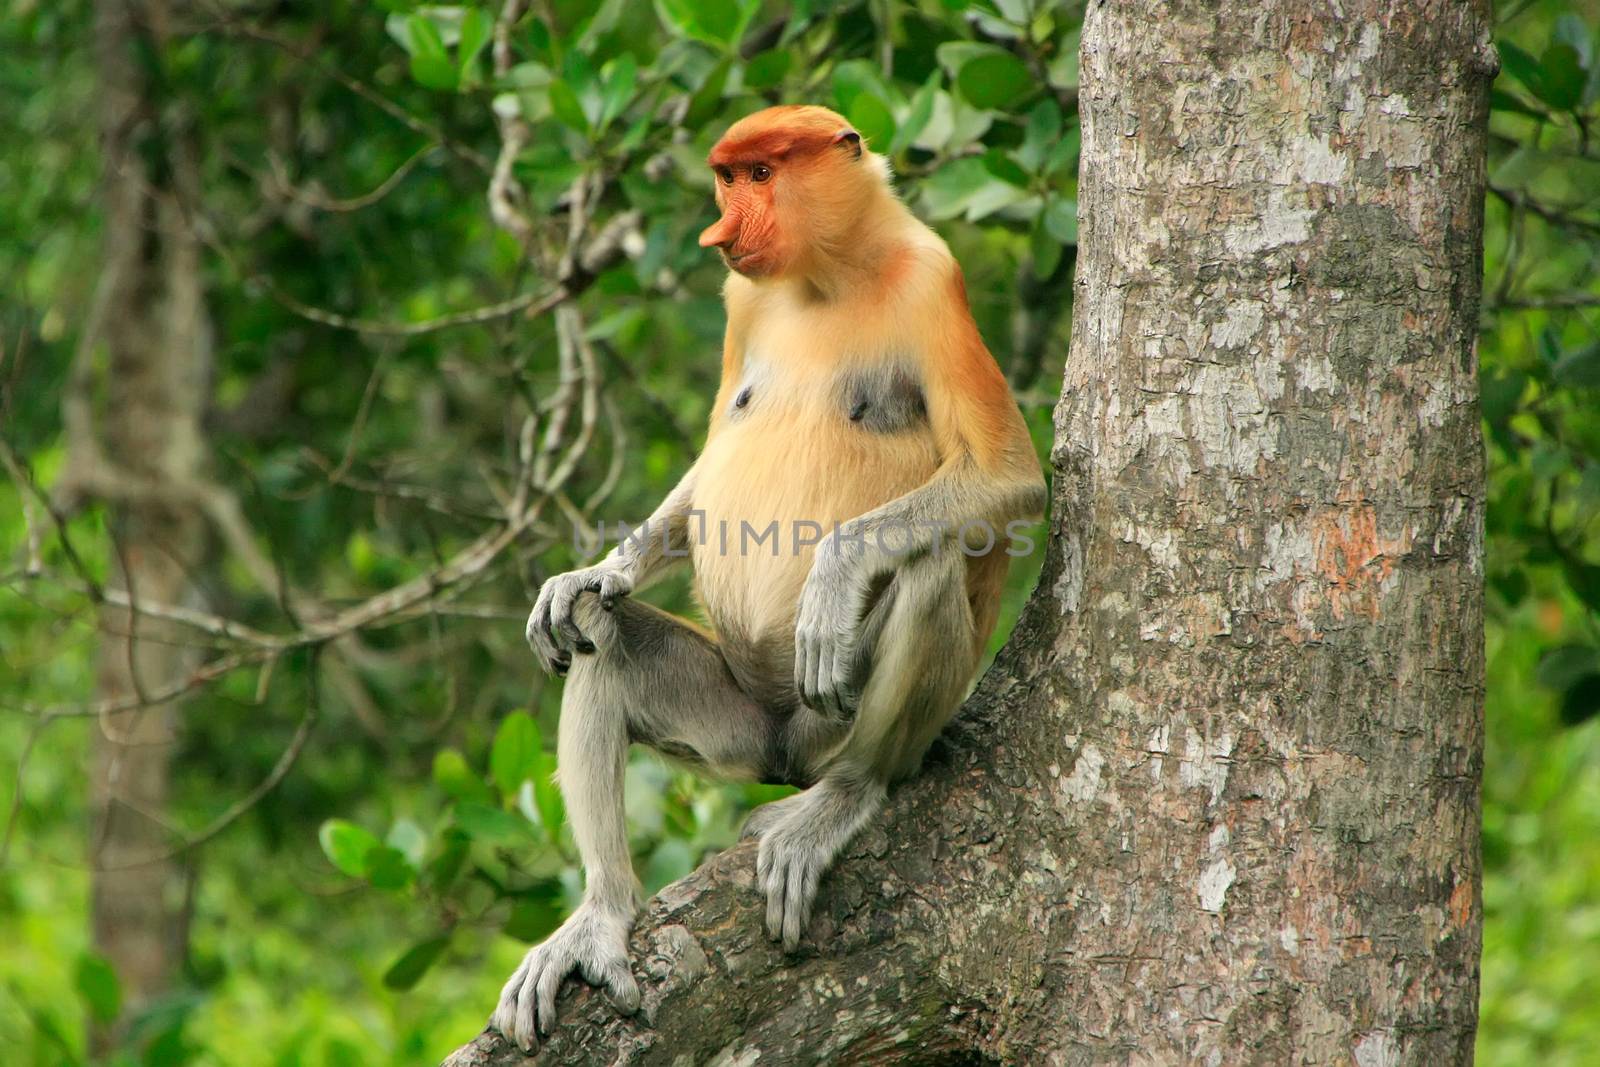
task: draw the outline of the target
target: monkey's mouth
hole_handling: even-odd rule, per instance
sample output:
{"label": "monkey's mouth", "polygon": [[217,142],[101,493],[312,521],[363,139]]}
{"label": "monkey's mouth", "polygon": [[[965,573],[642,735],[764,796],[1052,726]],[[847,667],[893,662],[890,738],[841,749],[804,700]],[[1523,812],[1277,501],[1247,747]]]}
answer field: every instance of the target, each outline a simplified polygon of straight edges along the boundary
{"label": "monkey's mouth", "polygon": [[735,272],[748,277],[760,277],[768,273],[763,260],[755,251],[748,251],[743,253],[735,254],[724,252],[723,257],[728,268]]}

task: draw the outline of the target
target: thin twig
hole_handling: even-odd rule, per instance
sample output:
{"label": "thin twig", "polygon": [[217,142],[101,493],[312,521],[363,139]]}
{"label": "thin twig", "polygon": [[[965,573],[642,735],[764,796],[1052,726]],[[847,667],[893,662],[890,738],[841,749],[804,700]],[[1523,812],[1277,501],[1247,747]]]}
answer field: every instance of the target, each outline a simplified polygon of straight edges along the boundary
{"label": "thin twig", "polygon": [[306,709],[294,734],[267,776],[248,793],[237,800],[196,834],[189,836],[172,848],[122,863],[111,865],[95,865],[92,870],[100,872],[125,870],[165,862],[199,847],[217,836],[255,806],[282,781],[302,753],[318,719],[320,702],[317,683],[317,654],[314,648],[306,666],[307,678],[307,702]]}

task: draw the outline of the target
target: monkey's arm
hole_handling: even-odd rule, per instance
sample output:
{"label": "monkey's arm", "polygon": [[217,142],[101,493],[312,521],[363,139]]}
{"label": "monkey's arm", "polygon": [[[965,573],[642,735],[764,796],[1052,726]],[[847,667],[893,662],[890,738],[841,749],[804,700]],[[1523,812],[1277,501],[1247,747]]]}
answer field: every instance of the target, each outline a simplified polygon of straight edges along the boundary
{"label": "monkey's arm", "polygon": [[593,652],[593,645],[574,622],[573,611],[579,596],[585,592],[598,592],[603,608],[610,610],[617,599],[649,584],[674,564],[687,560],[689,541],[689,522],[696,472],[691,468],[640,528],[620,540],[613,550],[596,564],[549,578],[542,587],[526,626],[526,637],[546,671],[563,675],[570,665],[572,652]]}
{"label": "monkey's arm", "polygon": [[1045,482],[1027,428],[1003,374],[982,341],[970,312],[959,267],[950,261],[941,298],[930,300],[923,313],[907,320],[921,323],[922,336],[911,347],[920,353],[928,416],[942,463],[927,483],[856,518],[846,526],[847,537],[830,537],[821,544],[803,590],[797,619],[795,681],[802,700],[813,708],[842,715],[853,713],[861,663],[861,624],[869,595],[883,575],[895,572],[906,561],[934,551],[962,551],[964,543],[976,541],[977,554],[1003,550],[1011,521],[1041,516],[1046,504]]}
{"label": "monkey's arm", "polygon": [[795,684],[803,702],[815,709],[840,716],[853,715],[859,693],[860,628],[870,594],[882,576],[896,572],[903,563],[930,553],[969,551],[1004,551],[1011,521],[1039,517],[1045,506],[1045,486],[1037,465],[987,472],[973,456],[962,454],[946,462],[927,483],[845,524],[841,536],[830,536],[820,544],[802,593],[796,627]]}

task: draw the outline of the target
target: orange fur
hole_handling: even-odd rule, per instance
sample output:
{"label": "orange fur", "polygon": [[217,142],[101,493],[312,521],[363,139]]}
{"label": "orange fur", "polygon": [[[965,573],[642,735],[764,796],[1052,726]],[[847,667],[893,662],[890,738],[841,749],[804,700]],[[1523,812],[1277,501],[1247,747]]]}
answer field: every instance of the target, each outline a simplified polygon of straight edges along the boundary
{"label": "orange fur", "polygon": [[[756,271],[745,258],[734,262],[724,290],[728,319],[719,392],[697,478],[695,507],[704,513],[712,542],[696,552],[697,589],[710,616],[724,626],[734,619],[747,636],[785,646],[812,557],[811,551],[741,554],[717,544],[718,524],[747,522],[758,531],[776,519],[787,533],[794,521],[845,522],[940,477],[1038,481],[1037,459],[1006,380],[985,346],[970,312],[961,272],[942,240],[908,211],[886,183],[886,165],[869,152],[830,151],[846,120],[824,108],[773,108],[737,122],[711,152],[712,167],[740,167],[731,186],[716,177],[717,201],[725,213],[701,240],[761,261]],[[838,414],[835,386],[841,371],[910,355],[918,361],[929,421],[924,433],[865,435]],[[968,589],[981,645],[993,626],[1007,561],[1001,541],[993,552],[968,563]],[[755,405],[735,421],[729,412],[749,373],[760,373]],[[757,164],[773,168],[770,182],[752,183],[748,173]]]}

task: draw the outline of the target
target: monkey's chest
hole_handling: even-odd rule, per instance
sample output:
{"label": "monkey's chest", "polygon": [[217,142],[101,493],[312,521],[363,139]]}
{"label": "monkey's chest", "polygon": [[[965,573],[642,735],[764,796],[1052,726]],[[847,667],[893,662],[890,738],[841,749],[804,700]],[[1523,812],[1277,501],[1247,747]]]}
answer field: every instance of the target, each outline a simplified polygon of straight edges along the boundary
{"label": "monkey's chest", "polygon": [[782,659],[790,646],[796,604],[818,544],[838,526],[928,481],[939,464],[923,388],[914,372],[899,362],[877,362],[823,374],[787,373],[760,363],[752,364],[698,464],[691,536],[697,586],[711,620],[726,639],[735,634],[765,644],[777,643],[773,655]]}

